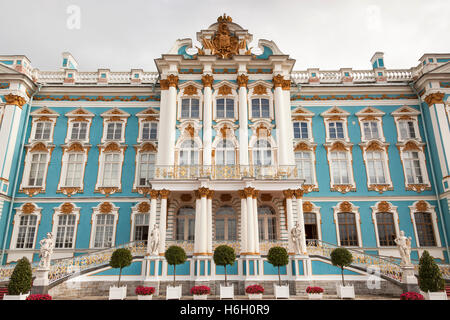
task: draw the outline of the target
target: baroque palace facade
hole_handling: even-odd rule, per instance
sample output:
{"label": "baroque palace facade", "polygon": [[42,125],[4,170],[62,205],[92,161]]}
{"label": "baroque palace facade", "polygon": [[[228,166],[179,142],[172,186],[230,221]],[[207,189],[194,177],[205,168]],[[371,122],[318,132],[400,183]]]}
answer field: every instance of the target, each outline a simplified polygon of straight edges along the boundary
{"label": "baroque palace facade", "polygon": [[[227,271],[231,279],[276,279],[277,271],[265,260],[268,249],[275,245],[285,246],[292,255],[292,263],[281,271],[285,279],[338,279],[340,271],[327,260],[312,255],[310,249],[317,245],[342,246],[373,256],[400,257],[394,241],[402,229],[412,240],[412,259],[417,260],[425,248],[441,263],[448,263],[450,176],[450,54],[424,54],[417,67],[401,70],[386,69],[382,53],[377,52],[371,60],[372,70],[317,70],[293,71],[295,60],[282,52],[273,41],[259,40],[256,51],[248,48],[253,36],[225,15],[208,28],[197,33],[201,48],[193,48],[191,39],[177,40],[171,51],[155,60],[157,73],[134,69],[129,72],[113,72],[108,69],[80,72],[76,60],[68,53],[64,53],[61,70],[44,72],[33,67],[26,56],[0,56],[0,240],[3,264],[16,261],[23,256],[38,262],[39,241],[52,231],[55,239],[54,259],[71,258],[132,242],[147,241],[151,229],[158,228],[160,236],[158,256],[138,258],[124,273],[125,278],[167,280],[172,271],[162,257],[166,247],[175,244],[184,247],[190,259],[176,269],[183,280],[223,279],[223,268],[216,267],[211,259],[215,246],[227,244],[235,248],[239,260]],[[294,252],[289,235],[297,221],[302,231],[300,252]],[[115,277],[113,272],[105,268],[83,276],[93,281]],[[362,280],[367,274],[355,269],[348,272],[350,278]]]}

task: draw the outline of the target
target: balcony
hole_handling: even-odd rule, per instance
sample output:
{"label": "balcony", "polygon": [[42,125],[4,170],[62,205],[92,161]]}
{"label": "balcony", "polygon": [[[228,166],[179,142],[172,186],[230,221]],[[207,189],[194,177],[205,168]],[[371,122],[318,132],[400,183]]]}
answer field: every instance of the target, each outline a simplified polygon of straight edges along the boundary
{"label": "balcony", "polygon": [[249,166],[233,165],[214,166],[194,165],[189,166],[156,166],[152,180],[192,180],[204,178],[214,180],[239,180],[245,178],[250,178],[260,180],[292,180],[299,179],[297,173],[297,169],[295,165],[291,166],[257,166],[253,165]]}

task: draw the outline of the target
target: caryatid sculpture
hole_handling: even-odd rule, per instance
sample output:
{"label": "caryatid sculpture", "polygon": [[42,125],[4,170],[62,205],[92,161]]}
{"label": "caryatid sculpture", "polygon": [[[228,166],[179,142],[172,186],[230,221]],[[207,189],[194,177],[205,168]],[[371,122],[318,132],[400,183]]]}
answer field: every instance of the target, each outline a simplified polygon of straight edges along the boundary
{"label": "caryatid sculpture", "polygon": [[400,231],[400,236],[398,237],[394,240],[398,247],[402,261],[401,259],[401,266],[410,266],[411,264],[410,256],[411,250],[411,237],[406,237],[404,233],[404,231]]}
{"label": "caryatid sculpture", "polygon": [[159,230],[156,223],[151,231],[150,238],[150,242],[149,246],[150,250],[150,254],[155,255],[157,255],[159,246],[160,238]]}
{"label": "caryatid sculpture", "polygon": [[54,243],[53,234],[51,233],[47,233],[47,237],[41,240],[40,243],[40,251],[39,255],[40,259],[39,266],[40,267],[44,269],[48,269],[50,266],[51,257],[53,253]]}

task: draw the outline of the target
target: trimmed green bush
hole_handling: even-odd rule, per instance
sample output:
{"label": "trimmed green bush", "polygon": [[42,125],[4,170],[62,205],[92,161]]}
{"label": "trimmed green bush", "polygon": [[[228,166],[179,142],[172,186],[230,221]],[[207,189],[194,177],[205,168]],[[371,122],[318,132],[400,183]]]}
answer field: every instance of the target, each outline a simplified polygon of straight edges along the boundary
{"label": "trimmed green bush", "polygon": [[225,272],[225,286],[227,286],[227,265],[233,265],[236,259],[236,256],[235,251],[232,247],[225,245],[221,245],[215,248],[213,258],[215,264],[220,266],[224,266]]}
{"label": "trimmed green bush", "polygon": [[29,261],[26,257],[22,257],[17,263],[14,269],[9,282],[8,287],[8,295],[14,295],[25,294],[29,292],[32,286],[32,271],[31,266]]}
{"label": "trimmed green bush", "polygon": [[171,246],[166,250],[165,254],[165,258],[167,261],[169,265],[173,265],[174,267],[174,279],[173,284],[175,287],[176,279],[176,265],[183,264],[187,259],[186,253],[184,249],[178,246]]}
{"label": "trimmed green bush", "polygon": [[286,249],[282,247],[276,246],[271,248],[270,247],[267,258],[269,263],[278,268],[279,285],[281,286],[281,282],[280,267],[283,266],[287,265],[289,262],[289,257]]}
{"label": "trimmed green bush", "polygon": [[118,283],[118,287],[120,287],[120,282],[122,270],[125,267],[129,266],[132,262],[132,255],[130,250],[126,248],[119,248],[114,251],[111,257],[110,262],[110,266],[113,268],[119,268],[120,270]]}
{"label": "trimmed green bush", "polygon": [[445,287],[445,281],[443,278],[439,268],[434,259],[426,249],[422,255],[419,262],[419,285],[420,289],[424,292],[436,292],[443,291]]}
{"label": "trimmed green bush", "polygon": [[337,248],[332,251],[330,255],[332,264],[335,266],[339,266],[341,268],[342,282],[343,286],[345,286],[344,279],[344,268],[350,266],[353,260],[352,254],[351,253],[348,249],[344,248]]}

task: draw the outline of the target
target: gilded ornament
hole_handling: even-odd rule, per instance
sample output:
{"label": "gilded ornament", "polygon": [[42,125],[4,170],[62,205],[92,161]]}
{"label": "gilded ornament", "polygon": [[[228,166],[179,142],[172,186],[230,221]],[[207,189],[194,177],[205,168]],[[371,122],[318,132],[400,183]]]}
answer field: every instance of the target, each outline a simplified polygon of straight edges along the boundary
{"label": "gilded ornament", "polygon": [[141,202],[140,204],[139,202],[137,209],[139,213],[148,213],[150,210],[150,204],[147,202]]}
{"label": "gilded ornament", "polygon": [[391,206],[388,202],[384,201],[382,201],[378,203],[377,207],[378,211],[383,212],[389,212],[391,210]]}
{"label": "gilded ornament", "polygon": [[169,88],[169,84],[168,80],[164,79],[161,79],[160,82],[160,86],[161,90],[168,90]]}
{"label": "gilded ornament", "polygon": [[417,211],[424,212],[428,211],[429,209],[428,203],[425,201],[421,200],[415,204],[417,205],[415,206]]}
{"label": "gilded ornament", "polygon": [[200,187],[198,190],[199,193],[201,197],[207,197],[209,193],[209,189],[205,187]]}
{"label": "gilded ornament", "polygon": [[295,195],[297,199],[299,199],[303,197],[304,191],[301,189],[296,189],[295,191]]}
{"label": "gilded ornament", "polygon": [[61,210],[60,208],[61,213],[65,214],[69,214],[73,212],[74,208],[74,205],[70,203],[65,203],[61,205]]}
{"label": "gilded ornament", "polygon": [[263,95],[267,94],[267,87],[264,86],[260,84],[256,86],[253,89],[253,94],[256,95]]}
{"label": "gilded ornament", "polygon": [[306,212],[312,212],[313,210],[313,204],[311,202],[307,201],[306,201],[304,202],[303,203],[303,211]]}
{"label": "gilded ornament", "polygon": [[436,93],[429,94],[429,95],[425,97],[424,101],[429,105],[427,106],[431,106],[434,104],[443,104],[444,102],[443,100],[445,96],[445,93],[440,92],[436,92]]}
{"label": "gilded ornament", "polygon": [[17,95],[12,94],[8,94],[3,96],[7,104],[11,104],[16,105],[21,108],[23,107],[23,106],[26,102],[24,98]]}
{"label": "gilded ornament", "polygon": [[212,75],[206,74],[202,76],[202,80],[201,78],[204,87],[212,87],[212,85],[214,81],[214,79]]}
{"label": "gilded ornament", "polygon": [[110,143],[105,147],[103,151],[106,153],[109,152],[120,152],[122,151],[118,144],[113,142],[111,143]]}
{"label": "gilded ornament", "polygon": [[170,191],[165,189],[163,189],[159,191],[160,194],[162,199],[167,199],[170,193]]}
{"label": "gilded ornament", "polygon": [[30,152],[49,152],[49,150],[45,145],[44,143],[40,142],[36,144],[31,148]]}
{"label": "gilded ornament", "polygon": [[157,148],[151,143],[146,143],[141,147],[140,151],[143,152],[156,152],[157,150]]}
{"label": "gilded ornament", "polygon": [[223,20],[219,22],[218,30],[212,39],[202,38],[201,41],[203,45],[201,54],[205,52],[205,50],[210,50],[212,55],[216,55],[222,59],[229,58],[234,54],[236,55],[239,54],[239,48],[245,46],[245,40],[242,40],[240,44],[236,36],[232,35],[227,25],[229,21]]}
{"label": "gilded ornament", "polygon": [[157,199],[159,195],[159,191],[157,190],[151,189],[149,192],[151,200],[152,199]]}
{"label": "gilded ornament", "polygon": [[177,87],[179,79],[178,76],[170,74],[171,75],[168,75],[167,79],[169,87]]}
{"label": "gilded ornament", "polygon": [[242,74],[237,76],[237,83],[239,87],[247,87],[248,81],[248,76],[244,74]]}
{"label": "gilded ornament", "polygon": [[25,203],[22,207],[22,212],[26,214],[30,214],[34,212],[35,210],[35,205],[31,203]]}
{"label": "gilded ornament", "polygon": [[272,78],[272,82],[274,83],[274,87],[283,87],[284,78],[283,77],[281,74],[279,74],[277,75]]}
{"label": "gilded ornament", "polygon": [[286,199],[292,199],[294,196],[294,192],[296,191],[289,189],[285,190],[283,190],[283,194]]}
{"label": "gilded ornament", "polygon": [[221,95],[231,95],[232,93],[232,91],[231,87],[227,86],[228,85],[225,85],[221,86],[218,90],[218,94]]}
{"label": "gilded ornament", "polygon": [[352,207],[353,207],[351,203],[347,201],[343,201],[345,202],[341,202],[339,206],[339,210],[342,212],[350,212],[352,211]]}
{"label": "gilded ornament", "polygon": [[111,213],[113,208],[113,205],[111,203],[107,202],[103,202],[102,204],[101,202],[99,209],[100,213],[104,214],[109,213]]}
{"label": "gilded ornament", "polygon": [[193,95],[197,94],[197,87],[196,87],[192,85],[188,85],[188,86],[184,88],[184,95]]}
{"label": "gilded ornament", "polygon": [[195,130],[193,126],[190,123],[185,129],[185,130],[190,137],[193,138],[195,134]]}
{"label": "gilded ornament", "polygon": [[83,147],[80,143],[76,142],[72,144],[65,150],[68,152],[84,152],[84,148]]}
{"label": "gilded ornament", "polygon": [[251,197],[253,194],[254,188],[252,187],[247,187],[243,189],[243,190],[245,194],[246,198]]}

